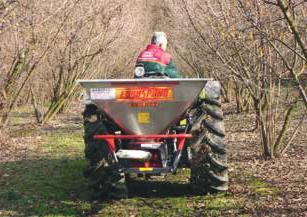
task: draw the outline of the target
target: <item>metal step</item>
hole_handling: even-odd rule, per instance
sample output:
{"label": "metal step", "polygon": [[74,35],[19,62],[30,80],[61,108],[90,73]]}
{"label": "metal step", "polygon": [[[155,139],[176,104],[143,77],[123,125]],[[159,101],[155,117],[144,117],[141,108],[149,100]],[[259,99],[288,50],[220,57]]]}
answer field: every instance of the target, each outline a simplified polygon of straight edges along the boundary
{"label": "metal step", "polygon": [[138,150],[131,150],[121,149],[116,152],[116,156],[121,159],[130,159],[146,161],[150,160],[152,156],[150,152],[146,151]]}
{"label": "metal step", "polygon": [[144,143],[140,145],[142,149],[159,149],[160,148],[162,144],[160,143]]}

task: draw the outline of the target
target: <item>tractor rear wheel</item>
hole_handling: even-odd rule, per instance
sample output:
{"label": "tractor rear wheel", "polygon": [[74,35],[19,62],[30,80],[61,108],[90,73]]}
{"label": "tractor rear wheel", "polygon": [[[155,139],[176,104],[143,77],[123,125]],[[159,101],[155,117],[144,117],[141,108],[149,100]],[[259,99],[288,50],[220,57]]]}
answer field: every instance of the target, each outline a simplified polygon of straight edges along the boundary
{"label": "tractor rear wheel", "polygon": [[97,140],[93,138],[94,135],[99,134],[109,134],[114,131],[113,126],[109,124],[102,113],[98,111],[96,106],[91,104],[86,106],[84,113],[83,111],[84,129],[85,155],[87,162],[87,167],[84,172],[84,176],[88,178],[89,182],[89,186],[93,193],[93,197],[96,198],[106,197],[111,198],[126,198],[128,194],[127,188],[125,182],[124,175],[118,170],[110,152],[106,143],[104,140]]}
{"label": "tractor rear wheel", "polygon": [[221,104],[218,96],[200,99],[192,115],[193,119],[195,120],[190,131],[193,137],[190,142],[190,146],[192,154],[191,164],[191,174],[190,181],[192,188],[195,192],[202,193],[225,191],[228,191],[228,172],[226,146],[223,140],[225,133],[223,118],[223,113],[221,109]]}

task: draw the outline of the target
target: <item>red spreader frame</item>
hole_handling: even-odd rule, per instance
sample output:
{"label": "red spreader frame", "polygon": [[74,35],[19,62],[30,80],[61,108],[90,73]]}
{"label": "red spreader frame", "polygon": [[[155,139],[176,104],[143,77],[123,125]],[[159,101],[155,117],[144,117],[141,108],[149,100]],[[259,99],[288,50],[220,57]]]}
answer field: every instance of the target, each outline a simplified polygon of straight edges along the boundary
{"label": "red spreader frame", "polygon": [[182,150],[184,146],[185,139],[188,138],[192,138],[192,134],[155,134],[151,135],[94,135],[94,139],[102,139],[106,141],[111,152],[116,152],[115,139],[130,140],[135,140],[145,142],[149,142],[153,140],[156,142],[158,142],[162,139],[173,139],[178,138],[177,147],[178,145],[177,150]]}
{"label": "red spreader frame", "polygon": [[[174,162],[173,166],[169,168],[155,168],[151,171],[148,172],[150,173],[171,172],[175,172],[177,168],[182,151],[184,147],[185,141],[188,138],[192,138],[192,134],[154,134],[152,135],[94,135],[94,139],[100,139],[105,140],[107,144],[110,151],[114,156],[116,161],[117,160],[115,152],[116,150],[115,139],[128,140],[132,140],[132,141],[137,143],[156,142],[161,142],[161,140],[166,139],[177,139],[177,153]],[[138,172],[140,171],[135,168],[127,168],[128,171],[133,172]],[[147,167],[152,166],[146,162],[145,162],[144,166]]]}

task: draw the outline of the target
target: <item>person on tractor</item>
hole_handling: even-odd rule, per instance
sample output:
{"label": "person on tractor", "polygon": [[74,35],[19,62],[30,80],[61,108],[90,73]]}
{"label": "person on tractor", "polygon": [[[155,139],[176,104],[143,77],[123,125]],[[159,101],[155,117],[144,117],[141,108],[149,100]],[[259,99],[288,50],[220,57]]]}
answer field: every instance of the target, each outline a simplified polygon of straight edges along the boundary
{"label": "person on tractor", "polygon": [[145,73],[147,76],[152,74],[161,73],[171,78],[179,78],[181,77],[176,68],[172,58],[170,54],[166,52],[167,44],[167,38],[165,33],[163,32],[155,32],[151,40],[151,44],[147,45],[146,49],[142,51],[139,55],[137,59],[136,66],[140,66],[140,65],[144,67]]}

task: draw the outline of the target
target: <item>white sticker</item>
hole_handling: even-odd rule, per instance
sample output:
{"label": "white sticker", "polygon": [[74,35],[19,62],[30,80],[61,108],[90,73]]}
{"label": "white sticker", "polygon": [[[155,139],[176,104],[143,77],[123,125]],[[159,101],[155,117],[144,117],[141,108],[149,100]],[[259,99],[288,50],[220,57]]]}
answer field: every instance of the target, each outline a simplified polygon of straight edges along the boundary
{"label": "white sticker", "polygon": [[116,98],[115,89],[116,88],[91,88],[90,91],[90,95],[92,100],[98,99],[105,100],[115,99]]}

